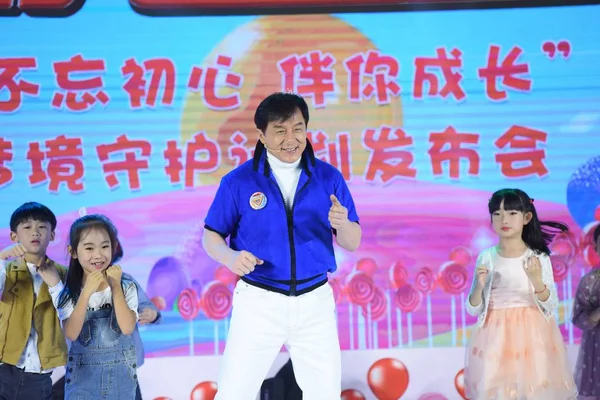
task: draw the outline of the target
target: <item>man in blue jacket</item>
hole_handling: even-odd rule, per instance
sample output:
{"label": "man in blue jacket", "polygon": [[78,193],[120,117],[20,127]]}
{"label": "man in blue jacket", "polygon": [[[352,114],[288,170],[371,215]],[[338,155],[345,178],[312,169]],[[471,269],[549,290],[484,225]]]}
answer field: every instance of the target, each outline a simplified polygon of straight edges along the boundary
{"label": "man in blue jacket", "polygon": [[234,294],[232,318],[218,382],[217,400],[254,400],[271,364],[283,345],[287,347],[291,357],[296,378],[306,400],[339,400],[341,389],[341,361],[333,292],[327,281],[327,273],[337,270],[332,237],[344,250],[353,251],[360,245],[361,230],[353,200],[341,173],[331,165],[316,159],[306,133],[309,117],[308,106],[302,97],[289,93],[275,93],[264,99],[256,110],[254,121],[259,135],[254,157],[223,177],[205,221],[203,245],[209,256],[241,277]]}

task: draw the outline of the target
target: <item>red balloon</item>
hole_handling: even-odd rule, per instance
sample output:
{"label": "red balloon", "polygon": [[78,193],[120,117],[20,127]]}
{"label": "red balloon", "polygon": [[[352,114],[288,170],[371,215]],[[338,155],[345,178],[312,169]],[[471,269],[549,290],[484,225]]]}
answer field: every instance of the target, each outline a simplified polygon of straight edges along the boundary
{"label": "red balloon", "polygon": [[166,302],[164,298],[160,296],[156,296],[152,298],[151,301],[159,311],[165,310],[166,308]]}
{"label": "red balloon", "polygon": [[217,384],[214,382],[206,381],[200,383],[196,385],[192,391],[190,399],[193,400],[213,400],[216,395],[217,391]]}
{"label": "red balloon", "polygon": [[357,261],[356,268],[357,270],[365,273],[370,276],[374,275],[377,269],[377,265],[375,261],[371,258],[363,258]]}
{"label": "red balloon", "polygon": [[595,208],[595,212],[594,214],[595,220],[600,221],[600,206],[597,206],[596,210]]}
{"label": "red balloon", "polygon": [[363,394],[359,391],[354,389],[347,389],[341,392],[341,400],[365,400],[365,398]]}
{"label": "red balloon", "polygon": [[398,400],[405,392],[409,383],[409,374],[404,364],[399,360],[391,358],[384,358],[375,362],[370,368],[367,375],[368,383],[372,391],[379,400]]}
{"label": "red balloon", "polygon": [[464,399],[467,400],[466,393],[465,395],[464,376],[464,369],[461,369],[457,374],[455,377],[455,387],[460,396]]}

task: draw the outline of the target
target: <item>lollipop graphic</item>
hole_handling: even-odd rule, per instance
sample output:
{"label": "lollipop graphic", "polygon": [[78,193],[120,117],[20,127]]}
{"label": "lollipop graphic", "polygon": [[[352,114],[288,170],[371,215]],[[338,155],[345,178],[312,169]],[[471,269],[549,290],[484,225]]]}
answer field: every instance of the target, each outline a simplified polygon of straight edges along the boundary
{"label": "lollipop graphic", "polygon": [[448,261],[440,266],[438,282],[439,282],[441,288],[447,293],[451,295],[451,313],[452,335],[452,342],[455,347],[457,343],[456,308],[456,296],[460,295],[462,323],[463,331],[462,340],[463,338],[463,345],[466,345],[466,336],[465,332],[466,328],[466,317],[464,307],[464,292],[467,288],[469,283],[467,270],[464,266],[454,261]]}
{"label": "lollipop graphic", "polygon": [[202,292],[200,301],[204,314],[210,319],[214,321],[213,326],[214,330],[213,334],[214,348],[215,356],[220,353],[219,329],[220,321],[225,319],[230,313],[232,308],[233,294],[230,288],[222,282],[215,280],[205,285]]}
{"label": "lollipop graphic", "polygon": [[368,275],[359,271],[355,271],[346,277],[346,284],[347,292],[350,302],[356,305],[364,306],[370,303],[375,295],[375,285],[372,278]]}
{"label": "lollipop graphic", "polygon": [[429,347],[433,347],[432,317],[431,298],[431,293],[435,287],[436,279],[434,274],[431,268],[425,266],[420,269],[417,273],[415,277],[415,288],[425,295],[426,304],[427,310],[427,318],[428,340]]}
{"label": "lollipop graphic", "polygon": [[368,330],[370,339],[369,348],[378,348],[378,334],[379,330],[378,326],[378,322],[386,316],[388,307],[387,300],[384,290],[378,287],[375,287],[375,294],[371,302],[365,306],[362,306],[362,311],[363,315],[366,319],[366,329]]}
{"label": "lollipop graphic", "polygon": [[194,355],[194,328],[193,321],[196,317],[200,310],[198,302],[198,296],[195,290],[188,288],[182,291],[178,297],[177,303],[178,309],[180,314],[184,320],[189,321],[189,341],[190,355]]}
{"label": "lollipop graphic", "polygon": [[[412,346],[413,329],[412,318],[412,313],[420,307],[422,300],[422,294],[412,285],[407,283],[402,286],[396,291],[394,299],[395,304],[398,309],[407,314],[407,323],[408,345]],[[402,324],[401,319],[398,319],[398,330],[402,331]]]}
{"label": "lollipop graphic", "polygon": [[[354,306],[358,306],[359,309],[363,307],[369,307],[375,296],[376,287],[372,277],[361,271],[355,270],[346,277],[346,283],[345,287],[347,296],[349,300],[348,310],[350,343],[351,350],[354,345],[354,323],[353,319],[354,313]],[[362,348],[366,346],[366,336],[367,328],[365,325],[369,325],[369,316],[365,320],[362,313],[358,312],[356,318],[357,318],[359,346]]]}

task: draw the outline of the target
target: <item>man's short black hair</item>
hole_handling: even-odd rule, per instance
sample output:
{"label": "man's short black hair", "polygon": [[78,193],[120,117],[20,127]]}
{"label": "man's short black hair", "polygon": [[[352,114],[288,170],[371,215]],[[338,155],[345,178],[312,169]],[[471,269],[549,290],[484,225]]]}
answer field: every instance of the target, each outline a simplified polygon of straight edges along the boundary
{"label": "man's short black hair", "polygon": [[10,228],[12,232],[16,232],[19,224],[31,220],[50,223],[51,227],[51,231],[54,232],[57,224],[57,220],[55,215],[48,207],[36,202],[27,202],[16,209],[13,213],[10,219]]}
{"label": "man's short black hair", "polygon": [[304,98],[297,94],[285,92],[278,92],[270,95],[263,100],[256,109],[254,120],[256,127],[264,133],[267,127],[270,122],[281,122],[289,120],[295,114],[298,109],[301,113],[306,125],[308,125],[309,115],[308,106]]}

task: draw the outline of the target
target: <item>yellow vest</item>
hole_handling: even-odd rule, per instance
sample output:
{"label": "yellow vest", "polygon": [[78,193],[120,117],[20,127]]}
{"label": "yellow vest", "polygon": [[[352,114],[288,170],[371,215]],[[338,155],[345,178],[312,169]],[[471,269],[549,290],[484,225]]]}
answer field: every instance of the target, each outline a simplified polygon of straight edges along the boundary
{"label": "yellow vest", "polygon": [[[9,262],[6,267],[6,280],[0,303],[0,362],[12,365],[17,364],[26,346],[31,330],[32,322],[38,334],[38,351],[41,364],[43,370],[55,368],[66,364],[67,346],[60,322],[46,283],[42,283],[38,297],[35,296],[32,277],[24,260],[20,259]],[[66,267],[49,260],[55,265],[63,282],[66,275]]]}

